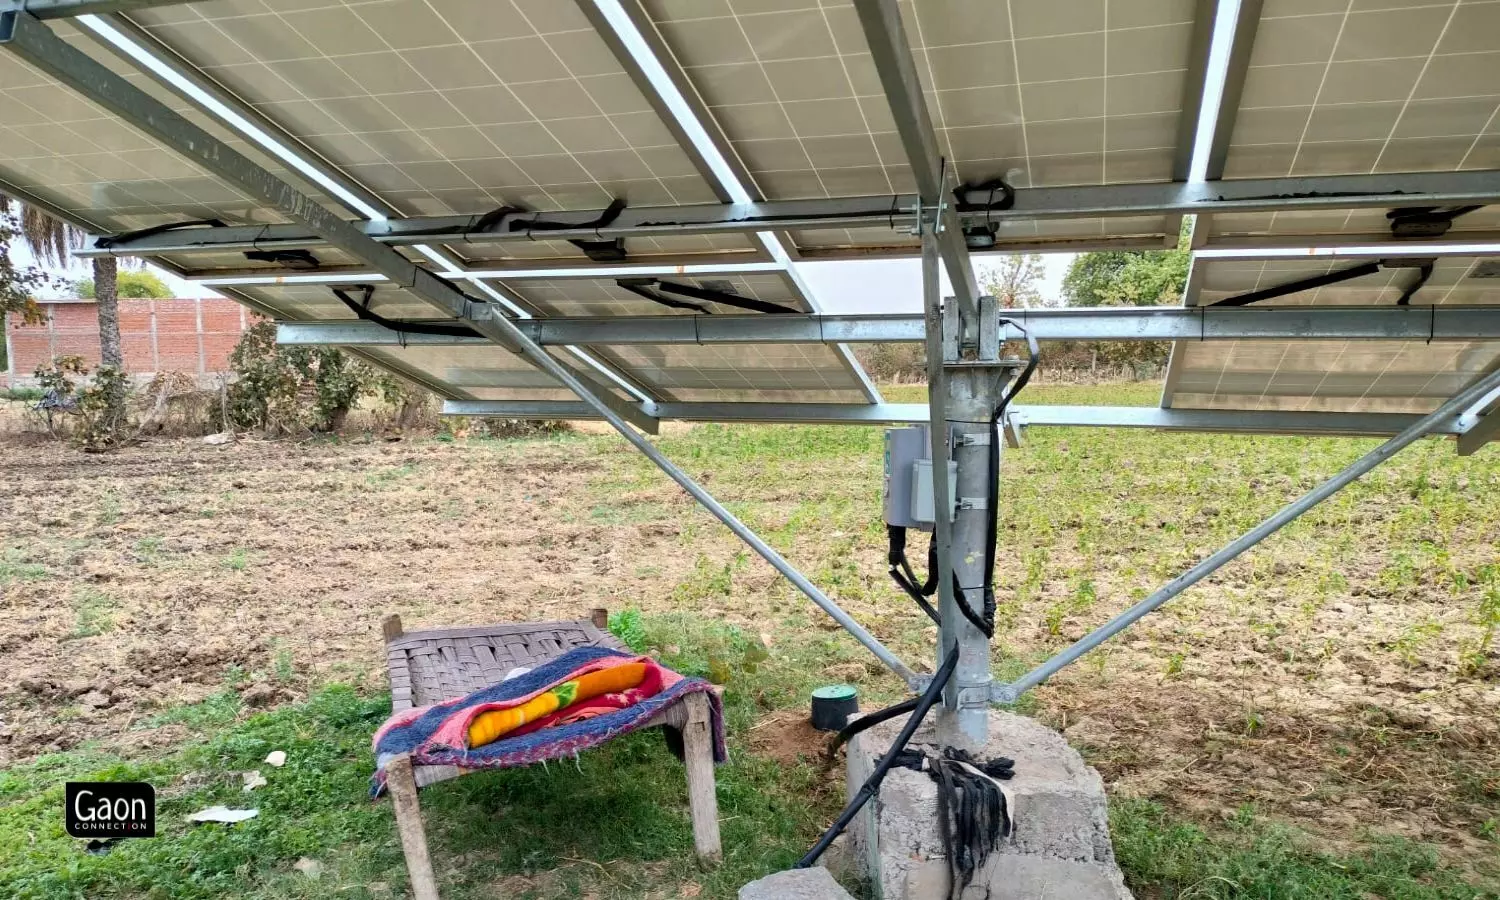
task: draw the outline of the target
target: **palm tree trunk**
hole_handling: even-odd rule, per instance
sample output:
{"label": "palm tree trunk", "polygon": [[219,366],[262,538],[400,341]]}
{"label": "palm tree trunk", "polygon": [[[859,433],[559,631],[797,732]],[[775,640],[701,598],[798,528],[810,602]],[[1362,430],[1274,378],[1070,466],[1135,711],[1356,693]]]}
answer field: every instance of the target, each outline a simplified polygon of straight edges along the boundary
{"label": "palm tree trunk", "polygon": [[124,364],[117,298],[117,260],[112,257],[100,257],[93,260],[93,273],[97,311],[102,364],[123,372]]}

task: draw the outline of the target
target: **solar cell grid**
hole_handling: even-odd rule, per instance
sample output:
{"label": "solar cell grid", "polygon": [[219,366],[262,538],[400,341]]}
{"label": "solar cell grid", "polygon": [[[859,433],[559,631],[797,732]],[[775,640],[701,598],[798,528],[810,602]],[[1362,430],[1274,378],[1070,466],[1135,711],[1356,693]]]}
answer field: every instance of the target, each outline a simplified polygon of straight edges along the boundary
{"label": "solar cell grid", "polygon": [[[1196,408],[1384,412],[1427,412],[1500,363],[1500,343],[1479,341],[1442,345],[1410,341],[1239,341],[1220,344],[1178,343],[1165,400],[1173,408]],[[1199,259],[1194,265],[1204,267],[1199,294],[1188,299],[1202,306],[1242,293],[1351,267],[1350,260],[1269,260]],[[1485,259],[1445,258],[1437,260],[1431,279],[1410,301],[1417,304],[1456,305],[1500,304],[1500,279],[1486,276]],[[1347,282],[1265,301],[1263,305],[1380,306],[1394,303],[1416,276],[1415,269],[1387,269]]]}
{"label": "solar cell grid", "polygon": [[832,346],[813,344],[716,344],[712,345],[601,345],[588,348],[605,360],[615,364],[669,401],[766,402],[869,402],[843,361]]}
{"label": "solar cell grid", "polygon": [[[190,218],[218,217],[237,222],[273,223],[287,221],[240,192],[216,180],[191,163],[9,53],[0,55],[0,180],[36,194],[81,219],[121,231]],[[256,159],[270,170],[307,186],[222,129],[116,57],[104,52],[69,23],[54,24],[59,35],[94,54],[103,64],[225,141],[229,146]]]}
{"label": "solar cell grid", "polygon": [[[1019,187],[1171,179],[1195,4],[1189,0],[1059,4],[1034,0],[900,4],[942,151],[962,182],[1004,177]],[[646,9],[765,195],[773,200],[908,192],[915,187],[852,3],[844,2],[740,2],[684,3],[648,0]],[[1001,238],[1016,239],[1146,233],[1160,235],[1168,228],[1165,216],[1145,222],[1006,222]],[[888,235],[820,229],[794,233],[799,245],[829,249],[907,244]]]}
{"label": "solar cell grid", "polygon": [[257,2],[160,8],[138,15],[147,28],[260,111],[289,129],[406,215],[472,214],[510,204],[538,210],[597,208],[620,196],[637,205],[712,202],[716,199],[689,159],[574,3],[493,3],[471,0],[340,2],[307,1],[269,5]]}
{"label": "solar cell grid", "polygon": [[[1500,168],[1500,6],[1492,0],[1347,0],[1320,2],[1272,0],[1264,5],[1228,150],[1225,178],[1475,170]],[[1271,213],[1213,218],[1215,236],[1382,234],[1377,212]],[[1461,223],[1463,228],[1495,230],[1500,216],[1487,211]]]}

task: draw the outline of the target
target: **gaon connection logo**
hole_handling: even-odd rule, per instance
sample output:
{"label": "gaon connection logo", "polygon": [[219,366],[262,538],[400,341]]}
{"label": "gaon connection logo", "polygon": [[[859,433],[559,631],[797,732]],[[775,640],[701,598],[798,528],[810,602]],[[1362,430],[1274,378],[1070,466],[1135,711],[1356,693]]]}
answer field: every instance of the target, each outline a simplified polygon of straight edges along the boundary
{"label": "gaon connection logo", "polygon": [[65,831],[71,836],[81,838],[155,837],[155,794],[152,785],[142,782],[66,782],[65,787]]}

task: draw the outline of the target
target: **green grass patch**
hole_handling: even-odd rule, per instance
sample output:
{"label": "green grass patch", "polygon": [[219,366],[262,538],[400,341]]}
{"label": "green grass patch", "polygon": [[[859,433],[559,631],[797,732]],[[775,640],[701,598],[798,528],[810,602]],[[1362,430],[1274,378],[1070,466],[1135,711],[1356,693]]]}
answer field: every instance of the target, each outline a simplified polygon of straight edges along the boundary
{"label": "green grass patch", "polygon": [[182,724],[194,729],[219,728],[233,723],[243,710],[243,705],[237,692],[231,688],[226,688],[197,703],[183,704],[169,708],[147,720],[147,724],[153,727],[172,724]]}
{"label": "green grass patch", "polygon": [[[183,723],[205,737],[161,760],[132,761],[89,749],[44,757],[0,775],[0,896],[20,898],[256,898],[401,896],[406,874],[388,802],[369,802],[370,736],[389,711],[388,696],[362,696],[335,685],[318,692],[307,702],[245,717],[236,694],[228,688],[202,702],[162,712],[147,724]],[[686,615],[645,616],[630,610],[616,613],[610,626],[634,647],[661,652],[667,665],[725,683],[732,759],[717,772],[725,865],[705,873],[694,861],[683,774],[656,731],[627,736],[571,761],[467,777],[423,790],[423,811],[445,899],[494,897],[497,883],[524,897],[573,897],[589,891],[606,900],[698,885],[704,898],[732,898],[743,883],[795,863],[840,802],[821,772],[806,765],[786,766],[750,755],[743,744],[750,725],[765,709],[803,701],[818,660],[857,659],[846,639],[828,632],[776,650],[784,662],[769,665],[770,652],[756,635]],[[158,838],[125,841],[98,857],[62,832],[62,784],[69,780],[147,780],[158,789]],[[259,817],[235,826],[189,826],[184,816],[215,803],[259,808]],[[259,768],[270,783],[250,794],[241,792],[239,772]],[[319,860],[325,871],[317,882],[290,868],[301,856]],[[277,748],[289,755],[287,766],[273,770],[261,761]]]}
{"label": "green grass patch", "polygon": [[228,570],[239,572],[245,571],[248,567],[250,563],[250,552],[244,548],[235,548],[222,560],[221,565]]}
{"label": "green grass patch", "polygon": [[75,625],[69,636],[73,638],[82,638],[94,636],[108,632],[113,626],[113,612],[116,604],[114,600],[99,590],[89,587],[79,587],[73,591],[72,602],[75,618]]}
{"label": "green grass patch", "polygon": [[20,548],[6,548],[0,556],[0,585],[18,581],[36,580],[46,577],[51,573],[46,566],[28,561]]}
{"label": "green grass patch", "polygon": [[1111,805],[1111,823],[1116,855],[1137,897],[1167,900],[1311,900],[1482,900],[1500,895],[1471,884],[1456,870],[1442,866],[1433,849],[1393,838],[1372,837],[1368,849],[1348,856],[1314,851],[1296,831],[1259,819],[1253,809],[1243,807],[1220,833],[1211,834],[1200,827],[1175,820],[1159,804],[1138,800],[1115,800]]}

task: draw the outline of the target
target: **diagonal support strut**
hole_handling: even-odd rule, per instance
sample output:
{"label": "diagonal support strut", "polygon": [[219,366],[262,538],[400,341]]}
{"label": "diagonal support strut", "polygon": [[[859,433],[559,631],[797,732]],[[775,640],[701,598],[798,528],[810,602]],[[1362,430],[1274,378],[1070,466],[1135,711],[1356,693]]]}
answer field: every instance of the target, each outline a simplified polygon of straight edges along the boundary
{"label": "diagonal support strut", "polygon": [[1010,703],[1203,579],[1353,482],[1388,460],[1407,446],[1437,430],[1454,417],[1500,387],[1500,370],[1496,370],[1468,387],[1316,488],[1286,506],[1260,524],[1133,606],[1012,683],[991,685],[991,697],[994,702]]}

